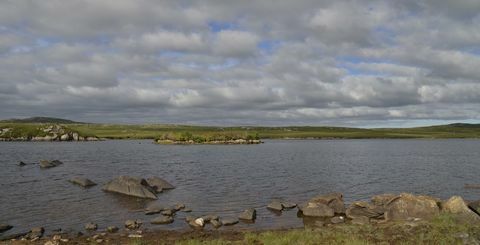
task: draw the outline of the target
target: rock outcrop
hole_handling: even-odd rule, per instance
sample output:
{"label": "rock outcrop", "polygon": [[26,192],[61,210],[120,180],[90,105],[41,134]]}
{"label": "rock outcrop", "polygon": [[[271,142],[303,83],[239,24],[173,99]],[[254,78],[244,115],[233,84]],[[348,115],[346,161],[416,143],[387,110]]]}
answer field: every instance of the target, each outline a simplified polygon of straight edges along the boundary
{"label": "rock outcrop", "polygon": [[155,191],[152,187],[148,185],[147,181],[145,179],[127,176],[121,176],[112,180],[106,184],[103,188],[104,191],[117,193],[130,196],[141,198],[153,199],[157,199]]}
{"label": "rock outcrop", "polygon": [[33,128],[26,131],[24,127],[19,127],[15,125],[10,126],[7,128],[0,128],[0,141],[96,141],[100,140],[98,137],[90,135],[91,136],[82,135],[78,132],[59,124],[55,124],[45,125],[41,124],[37,128]]}
{"label": "rock outcrop", "polygon": [[58,160],[48,161],[50,160],[41,160],[39,164],[40,166],[40,168],[45,168],[43,169],[56,167],[62,164],[64,163]]}
{"label": "rock outcrop", "polygon": [[402,193],[389,201],[385,206],[385,219],[388,221],[403,221],[412,218],[418,218],[426,220],[430,219],[434,217],[440,213],[439,200],[435,198],[427,196],[419,195],[415,195],[407,193]]}

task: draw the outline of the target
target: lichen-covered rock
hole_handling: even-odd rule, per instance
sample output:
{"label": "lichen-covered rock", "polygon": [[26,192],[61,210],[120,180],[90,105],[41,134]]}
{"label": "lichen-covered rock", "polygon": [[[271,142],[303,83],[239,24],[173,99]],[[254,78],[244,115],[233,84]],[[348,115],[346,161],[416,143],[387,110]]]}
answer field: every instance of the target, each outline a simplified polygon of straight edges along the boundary
{"label": "lichen-covered rock", "polygon": [[145,179],[127,176],[121,176],[112,180],[106,184],[103,188],[104,191],[117,193],[135,197],[151,199],[157,199],[157,197],[154,190],[150,187]]}
{"label": "lichen-covered rock", "polygon": [[135,230],[139,228],[142,224],[143,223],[139,220],[127,220],[124,225],[126,226],[124,227],[130,230]]}
{"label": "lichen-covered rock", "polygon": [[376,219],[383,218],[383,217],[385,210],[382,206],[378,206],[361,201],[360,201],[352,203],[347,209],[346,212],[346,216],[351,219],[353,219],[361,217],[367,217],[368,219],[372,218]]}
{"label": "lichen-covered rock", "polygon": [[336,214],[344,214],[345,212],[345,207],[343,199],[343,194],[339,193],[329,193],[329,194],[317,196],[309,200],[309,203],[320,203],[324,204],[333,209]]}
{"label": "lichen-covered rock", "polygon": [[448,200],[442,204],[442,209],[443,211],[451,214],[459,221],[465,223],[476,223],[476,224],[480,223],[480,217],[476,213],[469,209],[469,208],[463,199],[459,196],[453,196]]}
{"label": "lichen-covered rock", "polygon": [[302,212],[303,216],[312,217],[333,217],[335,214],[334,209],[323,203],[312,202],[308,202],[299,206],[298,207],[301,212]]}
{"label": "lichen-covered rock", "polygon": [[394,194],[390,194],[388,193],[386,194],[382,194],[373,196],[371,199],[372,204],[373,204],[376,206],[383,206],[390,202],[390,201],[396,197],[398,196]]}
{"label": "lichen-covered rock", "polygon": [[385,214],[385,219],[388,221],[402,221],[407,220],[413,218],[418,218],[426,220],[430,219],[436,216],[440,213],[439,200],[432,197],[419,195],[415,195],[407,193],[402,193],[388,202],[385,206],[386,209]]}

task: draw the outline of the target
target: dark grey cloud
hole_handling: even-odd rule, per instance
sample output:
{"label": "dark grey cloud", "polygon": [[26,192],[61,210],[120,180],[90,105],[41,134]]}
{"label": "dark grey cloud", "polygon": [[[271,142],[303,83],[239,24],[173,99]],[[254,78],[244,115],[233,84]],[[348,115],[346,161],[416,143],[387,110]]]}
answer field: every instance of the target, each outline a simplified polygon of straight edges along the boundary
{"label": "dark grey cloud", "polygon": [[471,0],[451,1],[422,0],[418,1],[347,0],[343,1],[286,0],[242,1],[158,1],[150,0],[66,1],[54,0],[38,1],[21,0],[0,2],[0,98],[2,105],[0,112],[3,118],[44,115],[99,122],[148,122],[234,124],[329,124],[354,126],[418,124],[422,122],[461,120],[479,120],[480,114],[480,2]]}

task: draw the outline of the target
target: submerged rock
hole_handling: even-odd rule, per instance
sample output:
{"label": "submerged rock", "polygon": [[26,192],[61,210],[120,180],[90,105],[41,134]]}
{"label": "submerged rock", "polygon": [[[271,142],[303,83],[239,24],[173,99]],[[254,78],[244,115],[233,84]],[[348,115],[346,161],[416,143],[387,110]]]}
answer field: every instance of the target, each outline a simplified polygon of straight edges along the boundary
{"label": "submerged rock", "polygon": [[174,220],[172,217],[168,216],[160,215],[162,216],[157,217],[150,221],[152,222],[149,223],[154,224],[169,224],[175,221]]}
{"label": "submerged rock", "polygon": [[9,230],[13,228],[13,226],[5,224],[0,224],[0,233],[2,233]]}
{"label": "submerged rock", "polygon": [[165,180],[161,178],[157,177],[152,177],[147,179],[147,183],[158,193],[162,192],[163,190],[174,189],[175,187],[171,184]]}
{"label": "submerged rock", "polygon": [[480,223],[480,218],[477,213],[476,213],[469,209],[469,208],[465,202],[461,197],[457,196],[453,196],[442,205],[443,211],[454,215],[455,219],[456,219],[461,222],[466,223],[476,223],[476,224]]}
{"label": "submerged rock", "polygon": [[111,192],[142,198],[157,199],[157,197],[154,190],[150,187],[145,179],[127,176],[121,176],[112,180],[106,184],[103,188],[104,191]]}
{"label": "submerged rock", "polygon": [[179,211],[185,209],[185,204],[179,203],[180,204],[176,204],[173,208],[175,211]]}
{"label": "submerged rock", "polygon": [[297,204],[289,202],[282,202],[282,205],[284,209],[292,209],[296,207],[297,205]]}
{"label": "submerged rock", "polygon": [[235,218],[223,218],[220,220],[223,225],[225,226],[229,226],[234,225],[240,222],[239,221],[239,220]]}
{"label": "submerged rock", "polygon": [[163,211],[168,209],[162,205],[158,204],[157,202],[146,207],[145,212],[146,215],[149,215],[161,213]]}
{"label": "submerged rock", "polygon": [[256,218],[256,210],[252,208],[249,209],[245,210],[244,211],[244,212],[240,214],[238,218],[242,220],[250,221],[254,221]]}
{"label": "submerged rock", "polygon": [[91,187],[97,185],[97,184],[90,180],[86,178],[80,177],[75,177],[69,180],[69,181],[74,184],[87,188],[87,187]]}
{"label": "submerged rock", "polygon": [[204,221],[208,223],[209,222],[216,220],[219,220],[219,216],[217,215],[205,215],[201,217]]}
{"label": "submerged rock", "polygon": [[434,217],[440,213],[440,209],[438,204],[439,200],[432,197],[419,195],[415,195],[406,193],[403,193],[398,196],[394,198],[388,203],[385,206],[386,209],[385,214],[385,219],[388,221],[402,221],[407,220],[411,218],[418,218],[427,220]]}
{"label": "submerged rock", "polygon": [[52,168],[60,165],[64,163],[58,160],[49,161],[47,160],[41,160],[39,164],[41,168]]}
{"label": "submerged rock", "polygon": [[171,216],[175,214],[175,211],[171,209],[168,209],[161,211],[161,214],[167,216]]}

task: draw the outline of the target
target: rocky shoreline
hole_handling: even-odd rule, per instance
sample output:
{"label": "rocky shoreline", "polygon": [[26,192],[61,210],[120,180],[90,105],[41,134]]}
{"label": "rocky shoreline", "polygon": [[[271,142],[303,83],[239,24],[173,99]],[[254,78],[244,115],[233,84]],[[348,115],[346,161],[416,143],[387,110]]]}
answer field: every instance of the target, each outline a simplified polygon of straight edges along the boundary
{"label": "rocky shoreline", "polygon": [[24,129],[11,126],[7,126],[3,128],[0,128],[0,141],[30,141],[39,142],[44,141],[48,142],[57,141],[99,141],[100,139],[95,136],[89,136],[83,135],[76,131],[71,130],[64,126],[56,124],[51,125],[42,125],[35,128]]}
{"label": "rocky shoreline", "polygon": [[[297,204],[292,202],[273,200],[263,208],[279,213],[297,209],[297,217],[304,220],[305,228],[324,229],[340,225],[379,226],[387,224],[402,224],[414,227],[426,223],[440,215],[448,215],[461,224],[480,226],[480,201],[467,202],[459,196],[453,196],[447,200],[442,200],[430,196],[407,193],[395,194],[384,194],[373,196],[370,201],[356,201],[346,205],[342,193],[331,193],[317,196],[305,202]],[[61,230],[53,230],[50,235],[44,237],[45,227],[35,227],[26,232],[5,235],[0,237],[0,241],[28,241],[33,242],[38,241],[42,244],[60,244],[75,241],[82,243],[99,243],[148,237],[158,237],[158,231],[150,231],[142,228],[143,220],[126,220],[123,228],[112,225],[105,227],[100,227],[94,223],[85,224],[85,231],[71,232],[65,232]],[[172,185],[160,178],[154,177],[147,179],[125,176],[120,176],[107,183],[103,188],[104,191],[113,192],[138,198],[156,199],[156,195],[160,193],[165,189],[173,189]],[[223,217],[213,214],[191,216],[187,215],[183,221],[191,228],[192,234],[202,233],[207,234],[216,231],[223,226],[233,226],[241,222],[247,224],[256,223],[258,207],[239,211],[237,217]],[[144,208],[145,219],[152,225],[167,225],[174,222],[177,212],[188,213],[192,211],[186,205],[181,203],[169,206],[154,203]],[[74,178],[70,182],[86,187],[96,184],[89,180]],[[8,232],[13,226],[4,223],[0,228],[0,233]],[[170,231],[170,237],[185,236],[188,232]],[[221,230],[220,232],[235,232],[231,230]]]}

